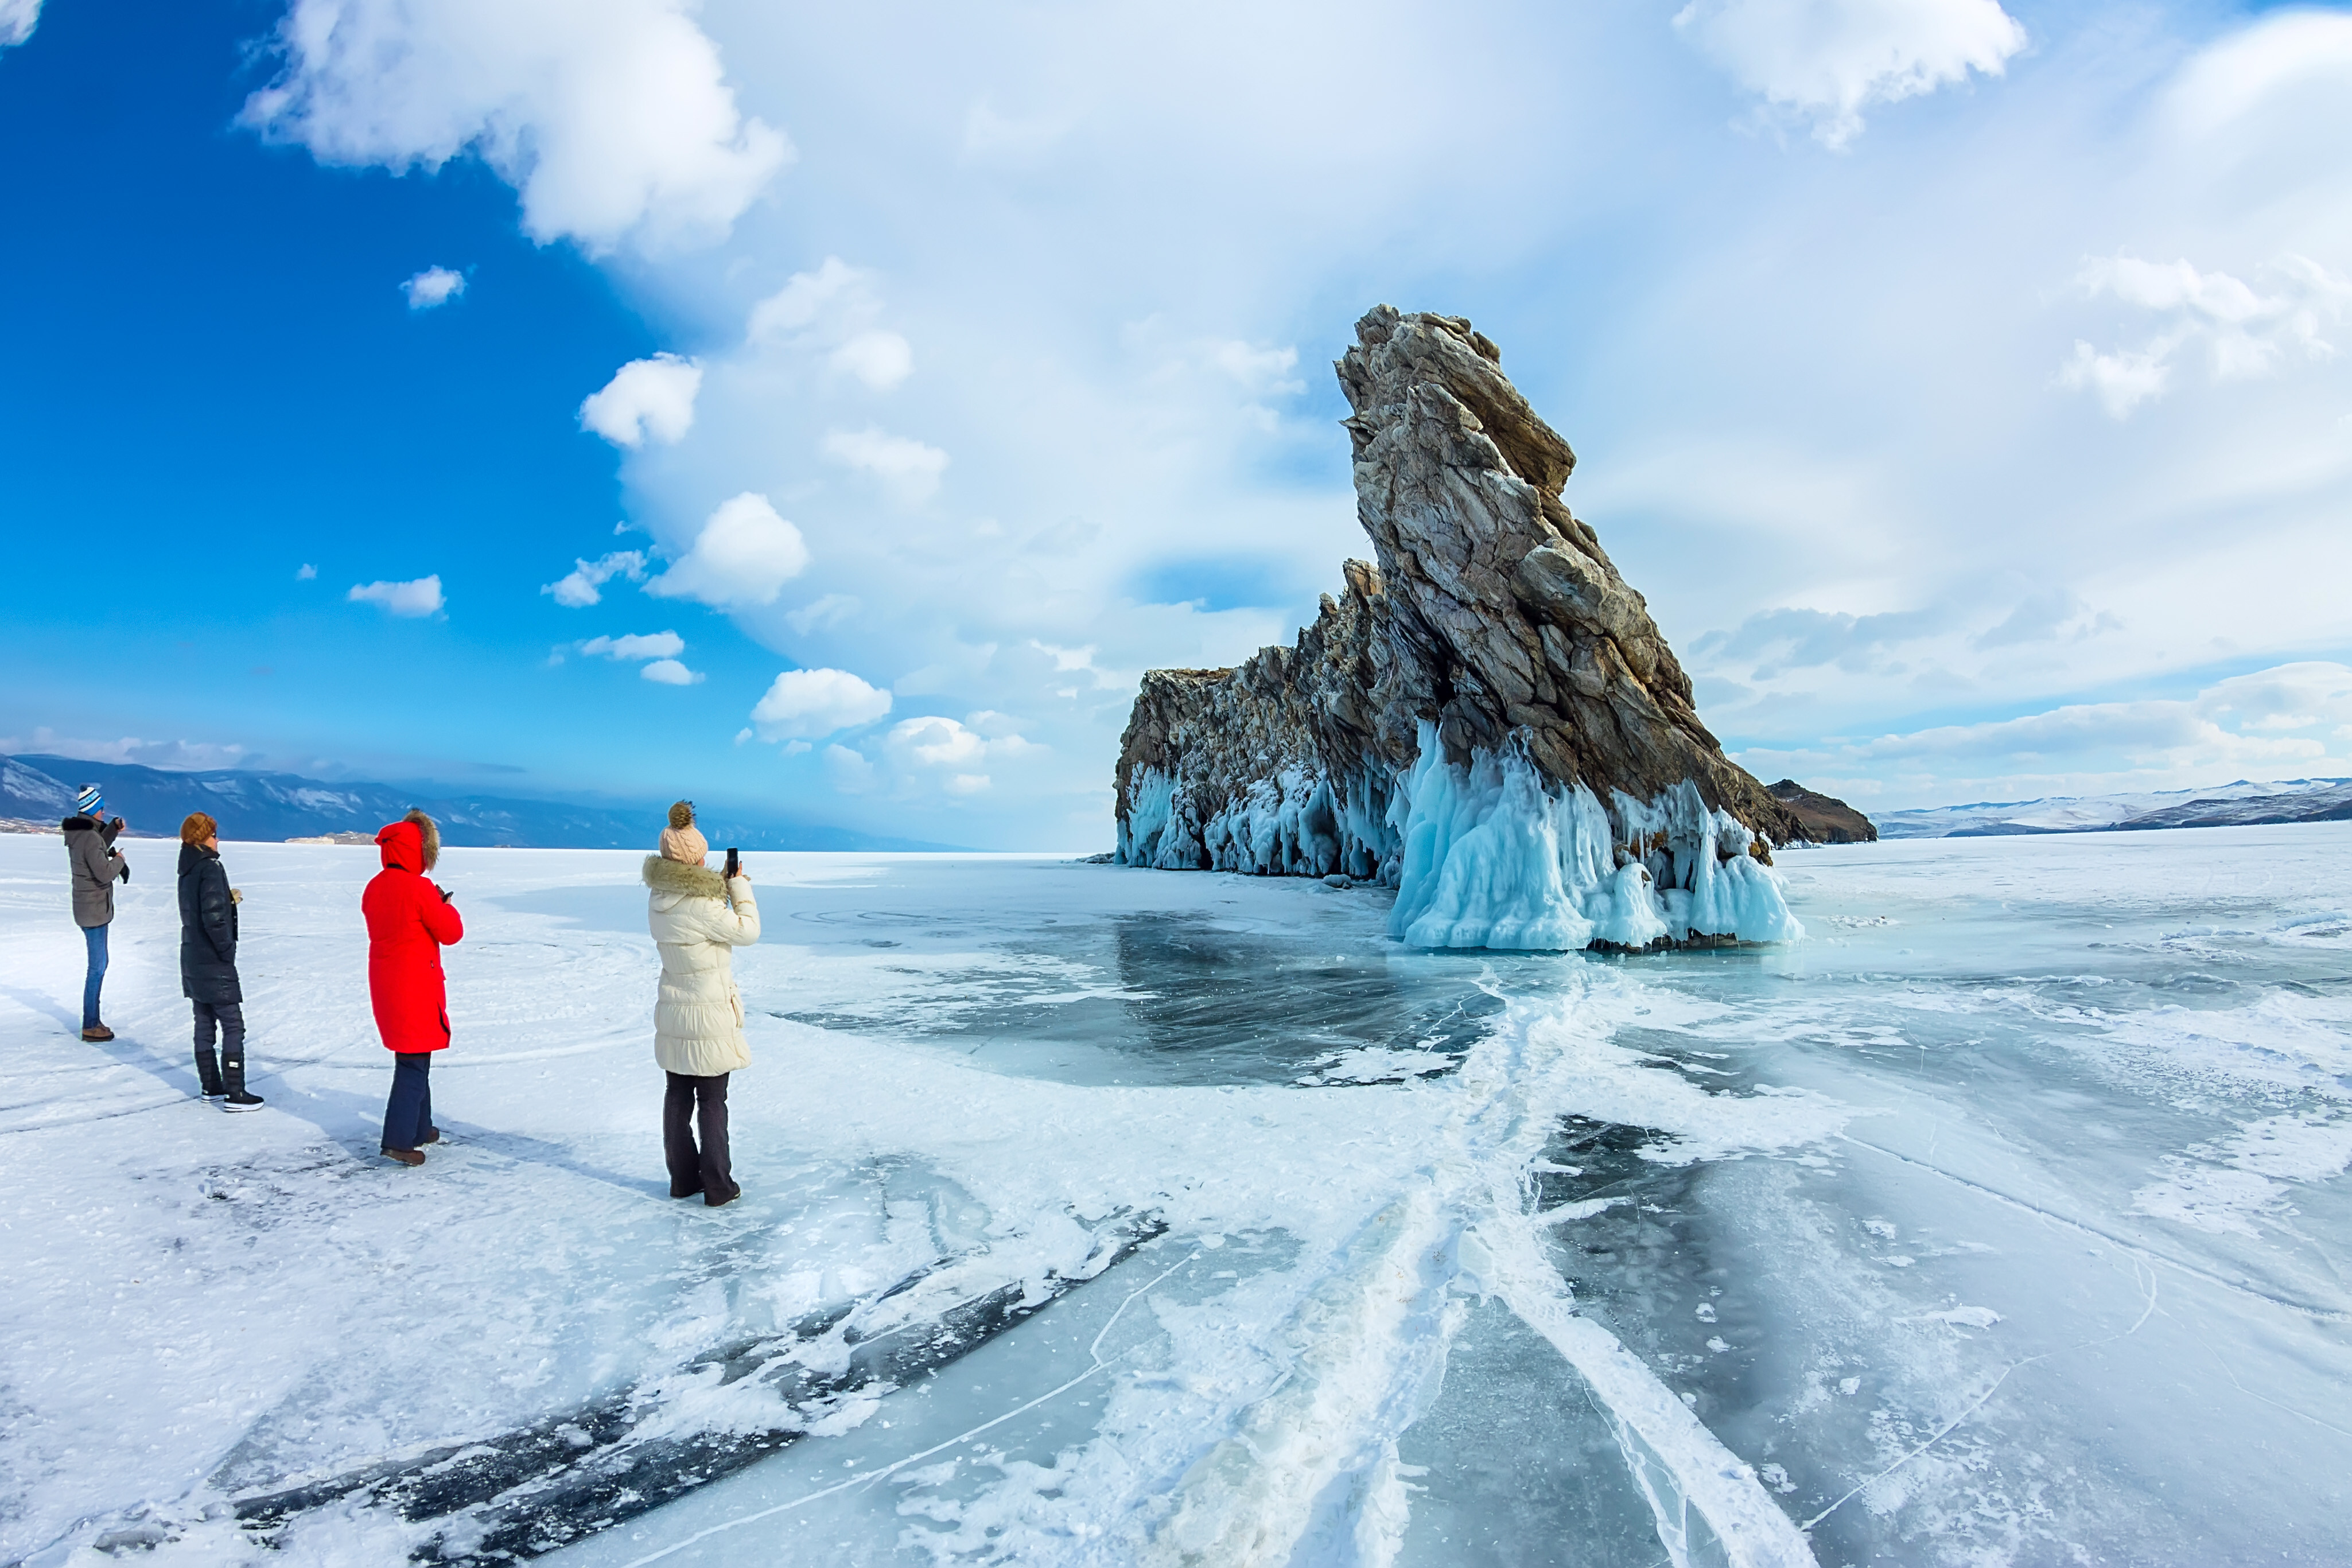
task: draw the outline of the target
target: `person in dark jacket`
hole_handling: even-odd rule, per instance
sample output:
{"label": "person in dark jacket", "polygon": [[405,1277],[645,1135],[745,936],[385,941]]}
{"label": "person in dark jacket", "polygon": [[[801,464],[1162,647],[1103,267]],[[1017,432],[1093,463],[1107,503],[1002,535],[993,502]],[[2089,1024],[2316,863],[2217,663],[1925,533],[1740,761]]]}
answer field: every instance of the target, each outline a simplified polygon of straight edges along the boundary
{"label": "person in dark jacket", "polygon": [[451,1036],[439,948],[460,941],[464,926],[449,894],[422,874],[436,864],[440,845],[437,826],[422,810],[411,810],[402,820],[383,828],[376,837],[383,868],[364,890],[362,910],[370,937],[369,977],[373,1010],[382,1041],[396,1057],[383,1129],[381,1153],[409,1166],[423,1165],[423,1148],[441,1136],[432,1123],[429,1082],[431,1053],[447,1048]]}
{"label": "person in dark jacket", "polygon": [[[229,885],[218,852],[217,823],[210,815],[196,811],[184,820],[178,874],[178,899],[182,926],[180,964],[184,992],[194,1009],[194,1052],[204,1097],[232,1112],[257,1110],[265,1101],[247,1090],[241,988],[236,965],[240,894]],[[216,1061],[215,1049],[216,1032],[221,1045]]]}
{"label": "person in dark jacket", "polygon": [[130,869],[124,855],[112,845],[126,825],[122,819],[105,820],[101,790],[93,783],[79,790],[77,814],[60,824],[71,868],[73,913],[85,936],[88,958],[83,999],[81,1040],[104,1042],[116,1037],[100,1020],[100,993],[109,961],[108,931],[114,915],[114,883],[129,880]]}

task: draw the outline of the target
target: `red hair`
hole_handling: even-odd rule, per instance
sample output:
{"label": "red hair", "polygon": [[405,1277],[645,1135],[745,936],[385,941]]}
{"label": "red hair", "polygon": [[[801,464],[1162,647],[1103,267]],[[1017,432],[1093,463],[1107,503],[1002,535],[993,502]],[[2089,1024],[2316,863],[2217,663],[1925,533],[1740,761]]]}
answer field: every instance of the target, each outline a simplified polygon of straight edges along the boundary
{"label": "red hair", "polygon": [[205,841],[216,836],[218,829],[215,820],[206,813],[200,811],[187,815],[179,832],[184,844],[192,847],[203,845]]}

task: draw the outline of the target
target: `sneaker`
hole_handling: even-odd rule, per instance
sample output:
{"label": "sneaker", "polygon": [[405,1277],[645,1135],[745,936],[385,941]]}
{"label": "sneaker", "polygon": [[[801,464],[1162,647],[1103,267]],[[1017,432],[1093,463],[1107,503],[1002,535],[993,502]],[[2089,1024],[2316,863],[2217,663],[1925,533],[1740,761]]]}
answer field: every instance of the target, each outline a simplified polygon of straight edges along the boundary
{"label": "sneaker", "polygon": [[85,1041],[95,1042],[110,1041],[116,1038],[115,1033],[104,1025],[100,1024],[83,1029],[80,1032],[80,1039]]}
{"label": "sneaker", "polygon": [[384,1147],[381,1151],[383,1155],[409,1166],[420,1166],[425,1162],[425,1156],[419,1149],[399,1150]]}
{"label": "sneaker", "polygon": [[247,1112],[259,1109],[265,1103],[264,1099],[247,1091],[240,1091],[234,1093],[225,1093],[220,1098],[223,1109],[227,1112]]}

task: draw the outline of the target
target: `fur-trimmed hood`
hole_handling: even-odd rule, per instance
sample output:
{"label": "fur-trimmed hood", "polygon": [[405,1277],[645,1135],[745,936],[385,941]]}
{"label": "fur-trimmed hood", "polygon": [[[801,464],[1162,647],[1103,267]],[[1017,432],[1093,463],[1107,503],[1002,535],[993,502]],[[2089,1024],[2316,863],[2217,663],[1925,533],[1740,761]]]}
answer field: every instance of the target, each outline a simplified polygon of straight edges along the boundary
{"label": "fur-trimmed hood", "polygon": [[702,865],[691,865],[668,860],[657,854],[646,857],[642,875],[643,881],[653,892],[684,897],[703,897],[723,899],[726,895],[725,883],[720,872]]}

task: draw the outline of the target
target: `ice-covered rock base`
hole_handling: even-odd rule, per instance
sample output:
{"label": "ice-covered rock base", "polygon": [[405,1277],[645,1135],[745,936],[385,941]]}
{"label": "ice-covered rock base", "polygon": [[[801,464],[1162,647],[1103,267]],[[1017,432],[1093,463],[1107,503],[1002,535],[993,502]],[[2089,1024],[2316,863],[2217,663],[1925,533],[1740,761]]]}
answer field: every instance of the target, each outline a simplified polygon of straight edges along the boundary
{"label": "ice-covered rock base", "polygon": [[1594,947],[1621,950],[1731,941],[1784,943],[1802,936],[1762,841],[1729,812],[1709,809],[1689,781],[1646,802],[1617,793],[1612,811],[1581,783],[1549,787],[1519,745],[1475,754],[1467,766],[1445,762],[1433,726],[1425,721],[1414,766],[1383,784],[1370,767],[1339,783],[1291,768],[1201,819],[1180,799],[1178,780],[1153,770],[1139,776],[1118,840],[1119,862],[1161,869],[1205,869],[1372,880],[1398,889],[1390,934],[1414,946],[1562,951]]}

